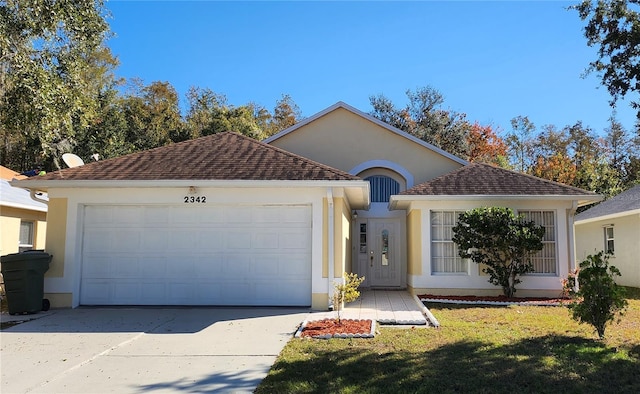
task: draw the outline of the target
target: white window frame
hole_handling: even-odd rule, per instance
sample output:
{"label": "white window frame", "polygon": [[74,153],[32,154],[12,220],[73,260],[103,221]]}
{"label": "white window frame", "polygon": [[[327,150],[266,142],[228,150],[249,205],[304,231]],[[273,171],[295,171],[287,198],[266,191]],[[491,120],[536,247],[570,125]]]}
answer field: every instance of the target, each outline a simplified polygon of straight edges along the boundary
{"label": "white window frame", "polygon": [[[20,252],[34,249],[35,222],[31,221],[21,220],[20,224],[19,237],[19,243],[18,247]],[[22,237],[23,233],[23,225],[28,225],[29,229],[28,240],[24,240]]]}
{"label": "white window frame", "polygon": [[[545,235],[543,239],[543,249],[539,251],[532,256],[532,262],[535,268],[538,262],[535,260],[543,260],[539,262],[543,267],[543,272],[535,271],[527,274],[527,275],[538,276],[558,276],[559,269],[558,258],[558,236],[557,215],[555,210],[525,209],[517,211],[519,215],[524,213],[526,220],[532,220],[526,214],[536,213],[540,214],[543,219],[543,223],[539,223],[534,220],[537,224],[543,226],[545,229]],[[553,218],[553,224],[544,223],[545,214],[551,214]],[[545,257],[544,254],[549,252],[553,250],[553,257]],[[550,233],[548,230],[553,228],[553,239],[550,239]],[[545,264],[544,259],[549,260],[553,259],[553,263],[548,262]],[[547,269],[553,266],[553,272]],[[546,272],[544,272],[546,267]]]}
{"label": "white window frame", "polygon": [[[431,259],[430,257],[431,274],[436,275],[469,275],[470,259],[464,259],[459,256],[458,251],[458,246],[448,236],[441,239],[435,239],[435,234],[434,227],[438,227],[442,230],[441,233],[447,233],[446,229],[451,229],[458,223],[458,216],[466,211],[456,210],[431,210],[429,215],[430,231]],[[454,214],[453,224],[434,224],[434,215],[439,214]],[[453,245],[453,256],[435,256],[436,245]],[[449,270],[437,269],[436,258],[445,259],[451,259],[452,261],[448,263],[439,262],[438,265],[451,266],[454,270]],[[453,237],[453,230],[449,232]]]}
{"label": "white window frame", "polygon": [[[615,235],[614,226],[612,223],[611,225],[607,225],[603,226],[604,230],[604,247],[605,253],[611,253],[611,255],[615,255]],[[609,248],[609,242],[613,243],[611,248]],[[611,236],[609,236],[609,231],[607,230],[611,230]]]}

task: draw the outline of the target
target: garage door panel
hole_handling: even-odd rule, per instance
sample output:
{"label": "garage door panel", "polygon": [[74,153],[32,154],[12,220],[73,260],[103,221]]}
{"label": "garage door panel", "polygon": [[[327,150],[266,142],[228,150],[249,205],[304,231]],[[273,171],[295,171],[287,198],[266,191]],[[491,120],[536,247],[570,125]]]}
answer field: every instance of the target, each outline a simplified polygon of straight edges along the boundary
{"label": "garage door panel", "polygon": [[225,234],[223,231],[205,230],[200,230],[192,233],[189,236],[195,240],[197,240],[197,245],[198,249],[204,251],[217,252],[223,249],[225,240]]}
{"label": "garage door panel", "polygon": [[153,255],[149,254],[149,255],[140,256],[138,259],[139,269],[140,276],[137,278],[141,280],[147,278],[164,278],[168,276],[167,267],[169,264],[168,258],[165,256]]}
{"label": "garage door panel", "polygon": [[251,207],[228,207],[230,208],[224,211],[224,223],[232,223],[238,226],[244,225],[248,225],[252,224],[252,216]]}
{"label": "garage door panel", "polygon": [[85,231],[83,247],[85,253],[90,253],[103,254],[108,253],[113,251],[113,246],[112,248],[111,241],[112,231],[105,229],[93,229]]}
{"label": "garage door panel", "polygon": [[161,206],[147,206],[143,211],[144,223],[149,225],[162,224],[166,224],[170,222],[171,210]]}
{"label": "garage door panel", "polygon": [[310,246],[310,231],[304,231],[302,232],[283,232],[279,233],[278,246],[285,249],[292,249],[307,250]]}
{"label": "garage door panel", "polygon": [[144,281],[140,283],[140,305],[168,304],[166,298],[167,291],[166,286],[164,282],[146,282]]}
{"label": "garage door panel", "polygon": [[[199,215],[199,223],[206,227],[211,224],[221,224],[225,223],[225,217],[224,208],[218,207],[211,207],[209,206],[205,215]],[[177,209],[176,212],[180,212]]]}
{"label": "garage door panel", "polygon": [[140,299],[140,284],[137,280],[122,279],[111,283],[112,293],[112,297],[116,305],[134,305],[138,303]]}
{"label": "garage door panel", "polygon": [[140,231],[141,244],[141,248],[145,250],[159,251],[163,251],[167,249],[168,243],[171,236],[168,230],[153,230],[149,231]]}
{"label": "garage door panel", "polygon": [[284,212],[283,211],[281,217],[281,222],[287,224],[296,224],[302,228],[311,226],[311,217],[307,208],[302,206],[298,207],[292,207]]}
{"label": "garage door panel", "polygon": [[103,304],[105,298],[111,298],[111,284],[105,281],[101,280],[97,280],[85,279],[82,284],[83,298],[84,303],[88,305],[99,305]]}
{"label": "garage door panel", "polygon": [[110,259],[108,263],[109,267],[108,277],[115,278],[120,278],[124,279],[133,278],[138,278],[141,276],[141,272],[139,264],[139,258],[137,257],[122,256],[116,257],[115,256]]}
{"label": "garage door panel", "polygon": [[199,207],[171,206],[85,206],[83,226],[81,304],[110,305],[311,305],[311,215],[309,206],[269,206],[239,207],[216,206]]}
{"label": "garage door panel", "polygon": [[112,232],[110,236],[112,241],[111,242],[112,252],[122,253],[126,252],[130,253],[140,251],[142,246],[140,236],[142,230],[117,229],[117,231]]}
{"label": "garage door panel", "polygon": [[143,223],[143,217],[145,210],[142,210],[137,207],[133,206],[120,206],[116,209],[111,206],[111,221],[114,225],[123,227],[127,227],[132,224],[137,225],[135,224]]}

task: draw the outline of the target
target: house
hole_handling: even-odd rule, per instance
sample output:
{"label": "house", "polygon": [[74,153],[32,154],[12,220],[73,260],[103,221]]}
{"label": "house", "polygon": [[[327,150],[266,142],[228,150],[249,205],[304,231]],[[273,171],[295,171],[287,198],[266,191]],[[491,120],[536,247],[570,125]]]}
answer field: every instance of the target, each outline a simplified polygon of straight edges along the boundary
{"label": "house", "polygon": [[28,190],[12,187],[8,180],[26,178],[7,168],[0,166],[0,255],[5,255],[31,249],[44,249],[45,245],[47,207],[45,202],[32,199]]}
{"label": "house", "polygon": [[574,265],[573,216],[577,207],[601,199],[597,194],[486,165],[469,163],[386,124],[346,104],[340,102],[261,142],[233,133],[218,134],[14,182],[13,185],[49,193],[49,230],[46,250],[54,256],[45,281],[45,291],[54,306],[103,305],[291,305],[327,309],[336,281],[340,281],[344,272],[355,272],[367,278],[363,287],[408,290],[414,292],[495,294],[499,291],[475,265],[459,258],[451,238],[458,212],[479,206],[496,205],[508,206],[546,226],[545,249],[535,258],[536,273],[525,277],[518,294],[556,295],[562,290],[560,281]]}
{"label": "house", "polygon": [[620,270],[621,276],[616,281],[622,285],[640,288],[640,184],[577,215],[575,223],[576,245],[576,256],[578,261],[582,261],[589,255],[602,251],[609,251],[613,253],[609,262]]}

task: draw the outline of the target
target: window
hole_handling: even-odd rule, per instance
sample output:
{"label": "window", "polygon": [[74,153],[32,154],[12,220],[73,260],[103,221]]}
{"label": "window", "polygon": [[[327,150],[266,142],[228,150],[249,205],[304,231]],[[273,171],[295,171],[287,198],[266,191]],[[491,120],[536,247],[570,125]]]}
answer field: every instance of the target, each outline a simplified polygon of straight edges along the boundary
{"label": "window", "polygon": [[449,273],[468,274],[468,259],[461,258],[458,254],[458,246],[452,241],[453,233],[452,228],[457,224],[459,215],[464,212],[458,211],[431,211],[431,264],[433,273]]}
{"label": "window", "polygon": [[33,249],[33,245],[34,223],[27,221],[21,221],[20,225],[19,244],[19,251],[21,252]]}
{"label": "window", "polygon": [[398,182],[391,178],[383,175],[375,175],[364,178],[371,183],[370,184],[371,202],[389,202],[390,196],[398,194],[400,189],[400,186]]}
{"label": "window", "polygon": [[539,225],[544,227],[545,233],[543,240],[543,249],[533,255],[531,259],[534,269],[533,274],[557,274],[556,243],[556,236],[555,215],[555,211],[519,211],[528,221],[532,221]]}
{"label": "window", "polygon": [[366,223],[362,223],[360,224],[359,245],[359,249],[360,253],[367,253],[367,225]]}
{"label": "window", "polygon": [[615,249],[614,240],[614,230],[613,226],[605,226],[604,228],[605,242],[605,251],[608,253],[614,254]]}

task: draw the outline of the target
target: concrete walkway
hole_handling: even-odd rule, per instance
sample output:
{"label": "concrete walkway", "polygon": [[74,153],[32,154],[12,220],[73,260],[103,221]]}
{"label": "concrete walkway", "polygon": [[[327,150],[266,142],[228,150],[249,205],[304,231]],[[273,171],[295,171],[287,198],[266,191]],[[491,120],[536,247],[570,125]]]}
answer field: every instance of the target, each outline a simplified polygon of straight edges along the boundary
{"label": "concrete walkway", "polygon": [[[359,299],[354,302],[345,305],[345,309],[342,313],[342,318],[347,319],[372,319],[383,325],[427,325],[427,320],[425,314],[426,309],[423,304],[406,290],[362,290]],[[321,312],[319,313],[312,313],[307,320],[319,320],[325,318],[335,318],[335,312]]]}

